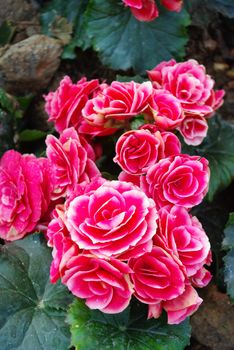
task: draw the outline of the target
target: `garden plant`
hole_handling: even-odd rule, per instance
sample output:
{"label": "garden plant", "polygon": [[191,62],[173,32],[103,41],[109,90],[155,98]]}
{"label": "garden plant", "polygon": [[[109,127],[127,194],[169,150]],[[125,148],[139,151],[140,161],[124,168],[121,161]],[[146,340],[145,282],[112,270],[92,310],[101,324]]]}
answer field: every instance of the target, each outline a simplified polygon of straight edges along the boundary
{"label": "garden plant", "polygon": [[[234,289],[234,206],[233,202],[234,152],[233,100],[230,91],[234,89],[234,41],[224,41],[227,30],[233,30],[234,4],[232,0],[76,0],[14,1],[9,6],[22,6],[23,11],[16,20],[7,11],[0,25],[0,169],[0,350],[109,350],[134,350],[233,349],[234,341],[232,332]],[[21,77],[21,59],[25,65]]]}

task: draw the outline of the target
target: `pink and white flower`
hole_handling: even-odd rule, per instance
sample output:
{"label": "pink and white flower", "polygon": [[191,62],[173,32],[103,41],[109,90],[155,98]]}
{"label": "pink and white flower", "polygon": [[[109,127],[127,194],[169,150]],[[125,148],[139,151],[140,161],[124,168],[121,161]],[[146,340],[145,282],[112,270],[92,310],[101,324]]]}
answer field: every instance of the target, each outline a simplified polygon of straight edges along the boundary
{"label": "pink and white flower", "polygon": [[154,237],[155,239],[154,243],[165,248],[166,247],[176,255],[182,263],[186,269],[187,276],[190,277],[195,275],[203,266],[206,263],[210,253],[210,244],[207,236],[203,229],[201,224],[196,217],[189,214],[185,208],[174,206],[172,207],[165,207],[159,210],[159,223],[157,233]]}
{"label": "pink and white flower", "polygon": [[85,78],[80,79],[76,84],[73,84],[69,76],[65,76],[61,81],[59,86],[55,92],[51,92],[43,97],[46,99],[45,109],[49,116],[49,121],[54,121],[56,130],[61,133],[65,129],[69,127],[73,126],[77,128],[81,120],[81,111],[90,97],[91,97],[94,91],[99,88],[99,83],[97,79],[89,81]]}
{"label": "pink and white flower", "polygon": [[184,119],[178,128],[183,137],[185,142],[189,145],[197,146],[201,144],[204,139],[207,135],[208,130],[208,126],[207,122],[205,118],[199,115],[195,115],[191,114],[192,115],[186,115]]}
{"label": "pink and white flower", "polygon": [[66,267],[67,268],[63,276],[62,281],[75,296],[86,300],[86,305],[91,309],[98,309],[105,313],[118,313],[123,311],[129,304],[133,291],[133,289],[129,279],[129,274],[131,270],[128,265],[116,259],[111,258],[107,260],[105,259],[101,259],[91,255],[79,254],[81,255],[75,256],[68,261]]}
{"label": "pink and white flower", "polygon": [[68,195],[72,192],[76,184],[83,182],[83,181],[90,182],[93,177],[100,176],[100,172],[94,162],[95,156],[94,152],[92,148],[85,139],[85,138],[79,135],[73,127],[64,130],[58,139],[52,135],[48,135],[46,139],[47,151],[46,149],[47,156],[51,163],[54,175],[54,190],[53,197],[57,198]]}
{"label": "pink and white flower", "polygon": [[177,205],[189,209],[200,203],[208,191],[209,175],[208,161],[204,158],[197,156],[191,156],[182,154],[180,155],[174,156],[163,159],[148,169],[146,176],[141,176],[141,187],[147,195],[154,199],[155,202],[158,209],[166,205]]}
{"label": "pink and white flower", "polygon": [[157,224],[157,214],[154,201],[146,196],[145,193],[131,183],[116,181],[105,181],[102,185],[93,190],[89,190],[82,195],[76,197],[70,201],[66,212],[67,224],[72,240],[78,244],[81,249],[89,250],[93,254],[98,256],[117,257],[120,259],[125,260],[132,256],[139,256],[152,249],[152,238],[156,232]]}
{"label": "pink and white flower", "polygon": [[199,64],[196,60],[192,59],[185,62],[178,63],[174,60],[170,60],[169,62],[163,62],[152,70],[148,72],[150,78],[156,88],[161,88],[166,90],[173,94],[180,102],[183,108],[186,113],[191,113],[203,116],[208,115],[213,112],[214,108],[210,100],[213,94],[214,80],[207,74],[204,66]]}
{"label": "pink and white flower", "polygon": [[20,239],[33,230],[36,226],[36,225],[46,212],[48,208],[53,187],[50,166],[48,160],[43,158],[38,159],[32,155],[22,155],[14,150],[10,150],[5,153],[1,159],[0,164],[0,237],[8,241],[12,241]]}
{"label": "pink and white flower", "polygon": [[172,255],[167,251],[160,247],[154,246],[151,252],[146,253],[139,257],[130,259],[129,264],[133,272],[130,276],[134,286],[135,291],[134,295],[142,302],[148,304],[156,304],[164,300],[170,300],[182,294],[185,289],[185,276],[183,266],[179,260],[174,259]]}

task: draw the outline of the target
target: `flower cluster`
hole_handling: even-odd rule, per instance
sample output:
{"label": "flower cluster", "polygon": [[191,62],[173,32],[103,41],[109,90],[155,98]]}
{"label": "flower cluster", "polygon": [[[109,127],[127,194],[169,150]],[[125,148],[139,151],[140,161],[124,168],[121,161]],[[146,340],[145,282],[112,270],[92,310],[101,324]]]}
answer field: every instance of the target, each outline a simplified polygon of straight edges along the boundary
{"label": "flower cluster", "polygon": [[[214,82],[206,73],[204,67],[192,60],[180,64],[172,60],[160,64],[148,73],[150,80],[142,83],[126,82],[99,83],[97,79],[88,81],[84,77],[74,85],[68,76],[62,80],[57,90],[45,96],[46,103],[45,108],[59,135],[48,135],[46,139],[46,158],[37,158],[32,155],[21,155],[15,151],[7,151],[0,162],[0,236],[7,240],[19,239],[36,229],[48,227],[46,234],[53,257],[50,273],[52,284],[60,279],[75,296],[84,299],[89,308],[98,309],[106,313],[119,313],[128,306],[133,296],[148,306],[148,317],[159,317],[163,309],[167,312],[169,324],[179,323],[196,310],[202,301],[194,288],[207,286],[212,274],[204,267],[211,263],[210,244],[200,222],[190,212],[191,208],[201,203],[208,190],[209,180],[209,169],[207,160],[198,156],[191,156],[181,153],[181,144],[174,131],[179,131],[187,143],[195,145],[201,142],[207,132],[207,120],[221,104],[224,92],[213,90]],[[120,172],[116,180],[110,181],[103,178],[95,162],[106,153],[102,149],[100,140],[117,132],[118,138],[112,160],[119,166]],[[132,128],[134,120],[141,124],[137,129]]]}
{"label": "flower cluster", "polygon": [[205,68],[193,59],[178,63],[173,59],[167,62],[163,62],[147,73],[150,80],[142,83],[113,81],[110,85],[104,83],[100,83],[96,80],[87,81],[84,77],[75,84],[66,76],[61,82],[57,90],[46,95],[46,110],[50,117],[49,120],[54,122],[56,130],[60,133],[65,129],[73,126],[80,135],[85,135],[89,137],[112,135],[120,129],[127,129],[132,118],[142,114],[146,123],[150,123],[150,131],[156,133],[152,129],[152,124],[161,132],[178,130],[188,145],[199,145],[207,134],[208,127],[207,119],[211,117],[216,109],[223,104],[224,90],[214,90],[214,80],[206,73]]}
{"label": "flower cluster", "polygon": [[[122,0],[125,6],[131,7],[130,8],[130,9],[135,18],[139,20],[140,21],[151,21],[158,17],[159,13],[157,5],[155,1],[153,0]],[[160,0],[160,2],[167,10],[179,12],[181,9],[183,4],[183,0]]]}

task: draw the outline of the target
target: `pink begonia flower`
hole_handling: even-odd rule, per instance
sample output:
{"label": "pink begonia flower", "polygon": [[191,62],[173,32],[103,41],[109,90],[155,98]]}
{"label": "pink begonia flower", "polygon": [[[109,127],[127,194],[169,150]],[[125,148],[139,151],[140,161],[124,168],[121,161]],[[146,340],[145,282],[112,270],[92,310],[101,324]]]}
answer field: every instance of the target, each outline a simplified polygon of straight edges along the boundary
{"label": "pink begonia flower", "polygon": [[162,301],[158,301],[160,302],[153,304],[149,304],[148,307],[148,315],[147,319],[154,318],[156,319],[160,317],[163,310],[162,305]]}
{"label": "pink begonia flower", "polygon": [[185,320],[188,316],[192,315],[199,307],[203,300],[199,297],[195,289],[189,284],[187,284],[184,293],[181,295],[172,300],[168,300],[164,302],[163,303],[163,307],[167,313],[168,319],[168,324],[178,324]]}
{"label": "pink begonia flower", "polygon": [[149,100],[153,91],[152,83],[148,81],[141,84],[137,83],[133,81],[129,82],[120,82],[114,81],[98,95],[92,99],[88,101],[82,111],[82,115],[89,123],[97,126],[108,125],[108,128],[112,118],[115,121],[124,122],[128,119],[137,115],[143,112],[148,108]]}
{"label": "pink begonia flower", "polygon": [[161,132],[161,134],[163,141],[164,145],[163,156],[164,154],[163,158],[169,157],[173,155],[176,155],[181,153],[181,144],[177,136],[171,132]]}
{"label": "pink begonia flower", "polygon": [[95,120],[100,124],[95,126],[95,122],[91,122],[82,117],[83,118],[78,128],[79,135],[80,134],[84,134],[84,136],[88,136],[93,138],[97,136],[105,136],[112,135],[120,129],[118,128],[124,127],[123,123],[119,122],[118,123],[111,119],[110,118],[107,122],[102,118],[101,117],[102,122]]}
{"label": "pink begonia flower", "polygon": [[87,102],[88,98],[92,97],[92,93],[99,88],[99,83],[97,79],[89,81],[85,78],[80,79],[76,84],[73,84],[69,76],[65,76],[61,81],[59,86],[55,92],[49,92],[49,94],[44,96],[45,100],[46,100],[45,109],[49,116],[49,121],[54,121],[56,130],[61,133],[65,129],[69,127],[74,126],[75,128],[79,125],[81,117],[81,111]]}
{"label": "pink begonia flower", "polygon": [[141,187],[145,193],[155,201],[157,209],[167,205],[177,205],[189,209],[198,204],[202,201],[208,190],[209,179],[210,173],[207,160],[198,156],[191,156],[182,154],[180,155],[174,156],[163,159],[148,169],[146,176],[141,176]]}
{"label": "pink begonia flower", "polygon": [[205,115],[206,118],[208,118],[212,117],[214,113],[217,109],[221,107],[224,101],[224,99],[225,91],[221,89],[222,90],[213,90],[211,91],[211,95],[207,101],[206,100],[206,105],[210,105],[212,108],[212,113],[210,114]]}
{"label": "pink begonia flower", "polygon": [[185,289],[185,278],[183,266],[180,261],[175,259],[165,250],[160,247],[154,246],[151,252],[147,253],[137,258],[133,258],[129,260],[129,265],[133,272],[130,276],[134,286],[136,298],[147,304],[156,304],[163,300],[170,300],[182,294]]}
{"label": "pink begonia flower", "polygon": [[[192,276],[190,280],[192,285],[197,288],[202,288],[208,285],[212,278],[212,276],[210,272],[203,267],[201,269],[197,271],[195,275]],[[208,264],[207,261],[206,264]]]}
{"label": "pink begonia flower", "polygon": [[186,209],[182,207],[172,206],[174,207],[165,207],[159,210],[159,223],[157,233],[154,237],[154,243],[159,246],[166,247],[176,255],[182,263],[186,269],[187,276],[190,277],[195,275],[203,266],[207,261],[210,251],[210,244],[207,236],[203,229],[201,224],[196,217],[194,217],[188,213]]}
{"label": "pink begonia flower", "polygon": [[157,127],[163,130],[172,130],[179,126],[183,120],[185,116],[180,102],[174,95],[169,92],[165,90],[157,90],[155,89],[151,99],[150,104],[151,111]]}
{"label": "pink begonia flower", "polygon": [[163,61],[151,70],[147,71],[148,76],[149,78],[152,82],[155,89],[162,89],[164,84],[164,74],[165,76],[167,72],[170,67],[174,67],[177,63],[174,59],[172,59],[168,61]]}
{"label": "pink begonia flower", "polygon": [[170,11],[174,11],[178,12],[181,11],[183,4],[183,0],[160,0],[162,5],[168,9]]}
{"label": "pink begonia flower", "polygon": [[167,62],[162,62],[152,70],[148,72],[149,77],[152,81],[155,88],[159,88],[167,90],[175,96],[180,102],[185,112],[196,114],[203,116],[210,115],[215,109],[222,104],[223,90],[216,92],[213,90],[214,80],[207,74],[204,66],[199,64],[196,60],[192,59],[177,64],[174,59]]}
{"label": "pink begonia flower", "polygon": [[37,159],[34,155],[22,155],[14,150],[10,150],[3,155],[0,162],[0,237],[9,241],[20,239],[33,230],[38,222],[43,216],[48,208],[53,187],[49,163],[47,159],[41,158]]}
{"label": "pink begonia flower", "polygon": [[186,115],[185,118],[179,126],[178,129],[181,134],[183,137],[186,144],[196,146],[200,145],[204,139],[207,135],[208,130],[208,126],[207,122],[205,118],[199,115],[194,115],[190,114],[192,115]]}
{"label": "pink begonia flower", "polygon": [[118,177],[118,180],[128,182],[130,182],[135,185],[139,187],[140,187],[140,176],[138,175],[134,175],[127,173],[124,171],[120,172],[120,173]]}
{"label": "pink begonia flower", "polygon": [[91,190],[88,184],[88,192],[78,196],[71,200],[67,206],[66,218],[68,227],[72,240],[78,244],[81,249],[85,249],[98,256],[116,257],[125,260],[132,256],[139,256],[152,249],[152,238],[156,231],[157,225],[157,214],[154,201],[146,196],[145,193],[131,183],[116,181],[106,181],[95,190]]}
{"label": "pink begonia flower", "polygon": [[76,296],[80,298],[86,299],[86,305],[91,309],[98,309],[105,313],[118,313],[123,311],[129,304],[133,291],[128,274],[132,272],[128,265],[116,259],[111,258],[107,260],[98,258],[89,254],[90,255],[81,254],[70,259],[67,263],[66,270],[62,278],[62,283],[66,284],[69,290]]}
{"label": "pink begonia flower", "polygon": [[[181,145],[180,141],[177,136],[173,133],[168,131],[160,131],[160,136],[162,139],[160,154],[160,158],[165,158],[174,155],[180,154],[181,152]],[[145,124],[139,127],[140,130],[147,130],[151,132],[155,137],[159,137],[159,130],[155,124]]]}
{"label": "pink begonia flower", "polygon": [[70,194],[76,184],[85,181],[91,181],[92,177],[100,176],[100,172],[94,162],[95,155],[93,149],[83,137],[78,135],[75,129],[72,127],[63,131],[59,139],[52,135],[47,135],[46,142],[47,147],[46,152],[47,156],[51,163],[54,174],[54,190],[53,197],[56,198]]}
{"label": "pink begonia flower", "polygon": [[155,164],[160,158],[160,152],[162,147],[163,141],[160,132],[153,134],[147,130],[131,130],[121,135],[117,142],[115,147],[116,155],[113,160],[126,172],[130,174],[137,175],[144,174],[150,166]]}
{"label": "pink begonia flower", "polygon": [[48,226],[47,234],[48,240],[47,245],[53,248],[52,255],[53,258],[50,269],[50,279],[51,283],[56,283],[59,278],[63,276],[67,261],[72,257],[77,256],[80,252],[78,245],[71,240],[69,233],[65,225],[64,220],[64,207],[60,205],[55,208],[54,213],[54,217],[51,221]]}
{"label": "pink begonia flower", "polygon": [[154,133],[146,129],[141,128],[140,130],[132,130],[125,133],[121,135],[116,144],[116,155],[113,160],[126,172],[133,175],[138,175],[146,173],[149,167],[157,163],[158,161],[166,156],[177,154],[180,149],[180,143],[178,139],[174,134],[168,135],[170,133],[163,133],[163,136],[158,130]]}
{"label": "pink begonia flower", "polygon": [[[180,141],[176,135],[169,131],[160,131],[160,136],[162,139],[161,147],[160,152],[160,158],[165,158],[176,155],[181,153],[181,145]],[[143,130],[149,130],[155,137],[159,137],[159,130],[155,124],[144,124],[138,129]]]}
{"label": "pink begonia flower", "polygon": [[159,15],[157,6],[154,0],[123,0],[123,3],[127,6],[129,6],[131,11],[135,18],[139,20],[140,21],[151,21],[158,17],[158,15]]}

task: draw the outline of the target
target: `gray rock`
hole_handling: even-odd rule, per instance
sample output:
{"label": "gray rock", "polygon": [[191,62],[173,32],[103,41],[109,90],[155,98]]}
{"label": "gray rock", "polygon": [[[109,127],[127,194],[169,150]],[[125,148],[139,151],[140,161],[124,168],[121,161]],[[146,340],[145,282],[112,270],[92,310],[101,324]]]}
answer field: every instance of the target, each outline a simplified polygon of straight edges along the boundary
{"label": "gray rock", "polygon": [[36,11],[38,7],[36,3],[36,2],[28,0],[2,0],[0,8],[0,26],[6,19],[14,24],[19,21],[24,21],[31,20],[32,16],[35,15]]}
{"label": "gray rock", "polygon": [[60,63],[60,57],[62,50],[61,44],[56,40],[43,35],[39,35],[37,34],[11,46],[6,50],[0,58],[0,86],[4,88],[9,92],[13,93],[30,92],[35,92],[40,90],[46,88],[57,69]]}

